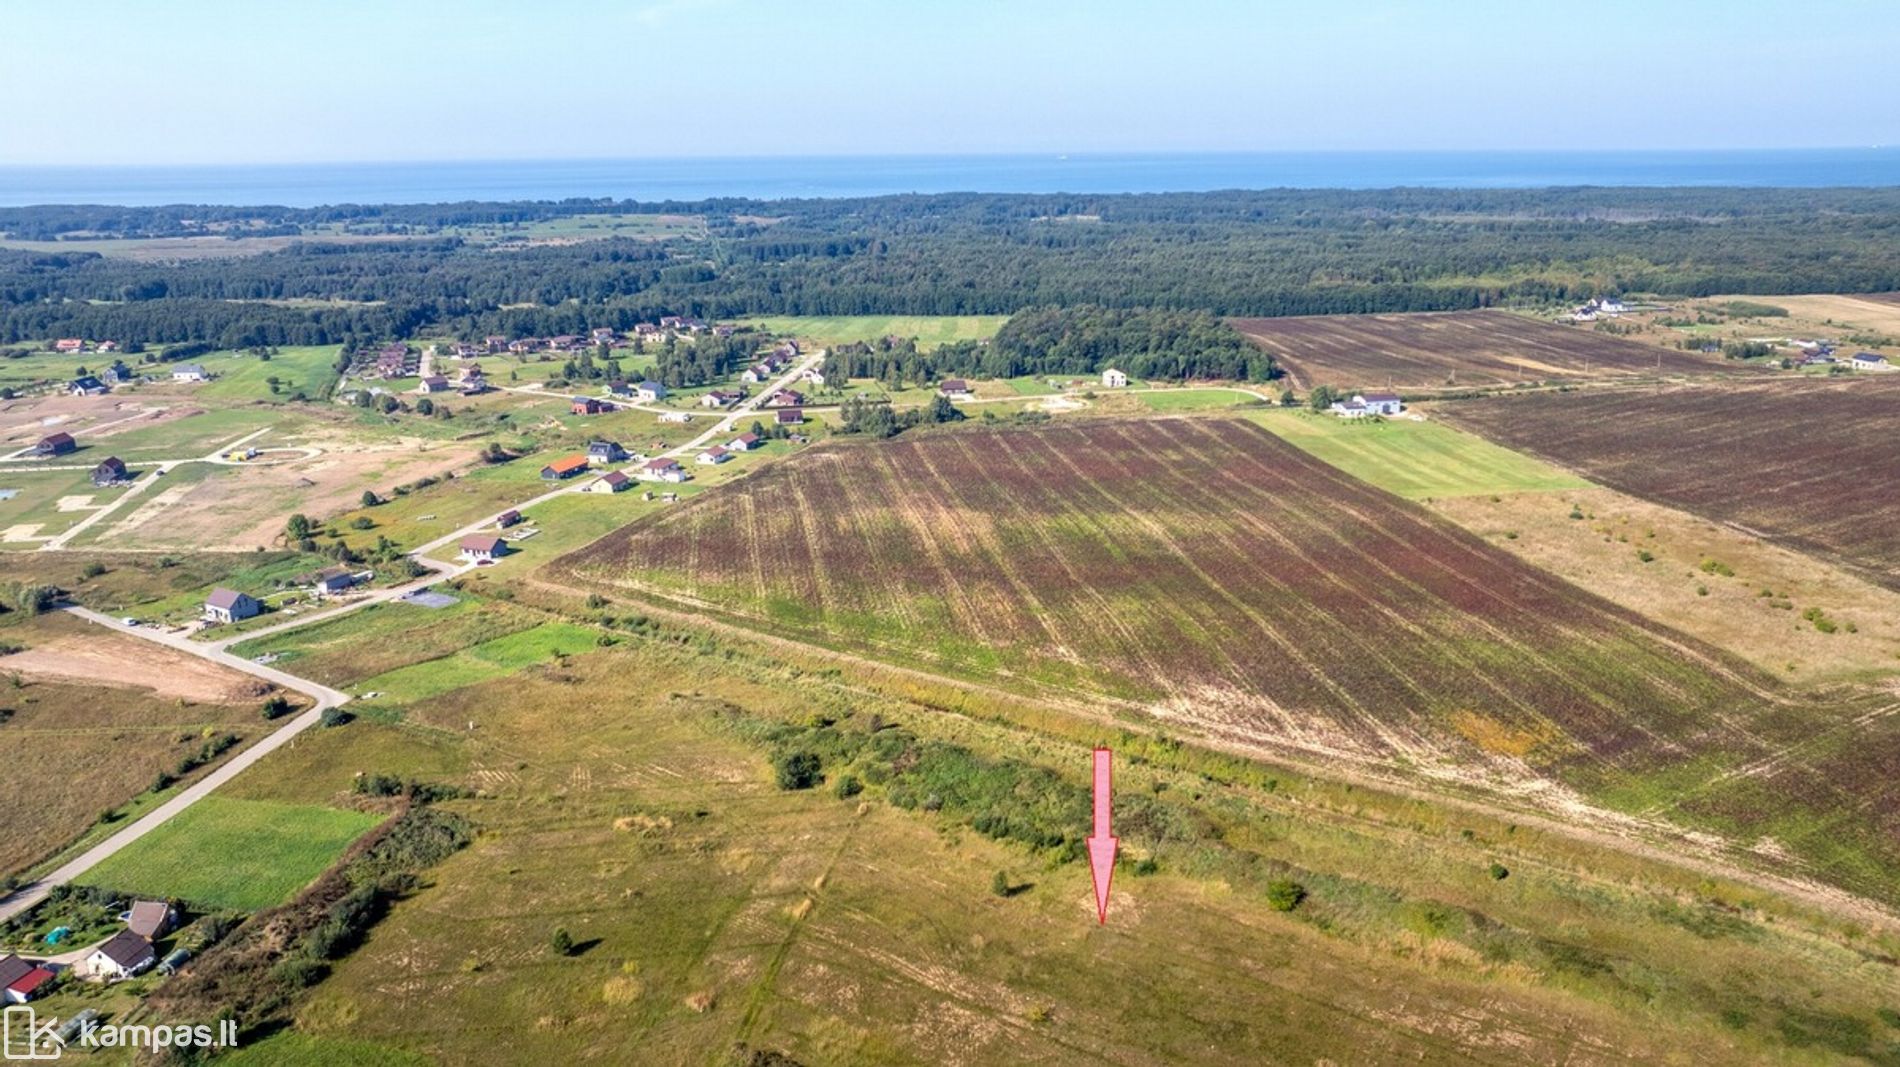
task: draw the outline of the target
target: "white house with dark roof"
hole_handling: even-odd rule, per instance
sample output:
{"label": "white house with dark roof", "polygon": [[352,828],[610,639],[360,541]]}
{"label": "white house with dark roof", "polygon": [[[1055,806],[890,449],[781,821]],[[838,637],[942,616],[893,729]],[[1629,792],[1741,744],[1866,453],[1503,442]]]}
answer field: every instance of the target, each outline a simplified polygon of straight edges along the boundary
{"label": "white house with dark roof", "polygon": [[1871,352],[1859,352],[1850,358],[1852,369],[1859,370],[1889,371],[1895,369],[1884,356]]}
{"label": "white house with dark roof", "polygon": [[1123,388],[1128,386],[1129,380],[1126,373],[1116,368],[1108,368],[1102,372],[1102,385],[1107,388]]}
{"label": "white house with dark roof", "polygon": [[662,384],[648,380],[640,382],[636,387],[634,393],[636,399],[642,402],[649,403],[657,402],[666,396],[667,390]]}
{"label": "white house with dark roof", "polygon": [[96,947],[84,957],[79,966],[80,972],[88,976],[117,980],[129,979],[150,968],[156,961],[155,949],[150,941],[127,928]]}
{"label": "white house with dark roof", "polygon": [[473,534],[463,538],[459,545],[459,556],[465,560],[476,563],[491,562],[507,554],[508,546],[502,538],[493,535]]}
{"label": "white house with dark roof", "polygon": [[611,471],[601,476],[582,488],[582,492],[598,494],[608,494],[617,493],[631,486],[632,480],[624,473],[620,471]]}
{"label": "white house with dark roof", "polygon": [[641,479],[650,481],[683,482],[690,479],[690,474],[674,459],[667,457],[661,457],[649,461],[642,466],[640,474]]}
{"label": "white house with dark roof", "polygon": [[209,380],[210,375],[201,364],[191,363],[177,365],[172,369],[171,378],[174,382],[201,382]]}

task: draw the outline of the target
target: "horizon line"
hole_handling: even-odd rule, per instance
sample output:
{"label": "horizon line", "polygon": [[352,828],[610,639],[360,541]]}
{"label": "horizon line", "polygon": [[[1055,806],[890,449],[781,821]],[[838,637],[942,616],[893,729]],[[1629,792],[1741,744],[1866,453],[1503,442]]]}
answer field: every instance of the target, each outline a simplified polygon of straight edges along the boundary
{"label": "horizon line", "polygon": [[1771,154],[1817,152],[1879,152],[1900,149],[1898,144],[1835,144],[1778,146],[1522,148],[1472,147],[1438,148],[1137,149],[928,152],[752,153],[636,156],[544,155],[442,157],[422,158],[168,161],[164,162],[0,162],[0,171],[307,167],[444,166],[547,163],[616,164],[771,161],[871,160],[1040,159],[1049,161],[1148,158],[1381,156],[1396,155],[1431,156],[1501,155],[1506,156],[1570,156],[1635,155],[1680,156],[1714,154]]}

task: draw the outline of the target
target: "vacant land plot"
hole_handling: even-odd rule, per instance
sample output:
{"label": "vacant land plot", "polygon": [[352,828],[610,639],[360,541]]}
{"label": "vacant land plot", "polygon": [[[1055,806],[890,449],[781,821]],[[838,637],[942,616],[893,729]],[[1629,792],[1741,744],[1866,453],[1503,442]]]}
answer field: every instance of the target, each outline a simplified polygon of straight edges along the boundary
{"label": "vacant land plot", "polygon": [[1164,420],[1058,429],[926,435],[881,448],[827,448],[762,471],[732,491],[708,494],[569,558],[572,571],[595,581],[716,607],[797,632],[912,654],[951,668],[1109,690],[1157,709],[1325,751],[1424,757],[1442,750],[1447,717],[1475,716],[1525,739],[1520,754],[1551,762],[1629,746],[1628,706],[1655,708],[1683,729],[1752,684],[1723,660],[1555,581],[1237,420]]}
{"label": "vacant land plot", "polygon": [[159,697],[199,703],[260,703],[276,688],[268,683],[189,654],[59,615],[31,628],[31,647],[0,658],[0,670],[35,679],[146,690]]}
{"label": "vacant land plot", "polygon": [[1493,444],[1476,435],[1433,422],[1410,420],[1349,420],[1305,411],[1273,409],[1252,416],[1259,424],[1308,453],[1364,481],[1410,499],[1420,499],[1579,489],[1589,486],[1587,481],[1536,459]]}
{"label": "vacant land plot", "polygon": [[404,701],[421,699],[464,686],[517,671],[524,667],[582,652],[596,645],[598,633],[565,623],[551,622],[478,643],[447,655],[367,678],[362,687],[382,693],[387,700]]}
{"label": "vacant land plot", "polygon": [[1281,362],[1294,382],[1305,389],[1325,384],[1349,389],[1478,386],[1554,379],[1647,374],[1702,373],[1736,369],[1722,360],[1630,341],[1582,326],[1561,326],[1502,311],[1481,310],[1440,313],[1311,316],[1234,320],[1235,327]]}
{"label": "vacant land plot", "polygon": [[1442,415],[1504,444],[1535,454],[1624,492],[1729,523],[1774,541],[1842,561],[1889,588],[1900,589],[1900,434],[1895,433],[1895,411],[1900,408],[1900,380],[1873,377],[1847,381],[1802,380],[1727,386],[1682,386],[1659,391],[1594,390],[1485,399],[1445,406]]}
{"label": "vacant land plot", "polygon": [[[184,758],[198,752],[209,737],[230,733],[246,740],[265,725],[259,715],[262,700],[237,703],[192,702],[139,689],[22,678],[20,685],[0,697],[0,766],[7,781],[30,793],[31,800],[9,806],[0,840],[0,876],[11,875],[60,850],[111,811],[114,829],[156,795],[146,792],[161,773],[173,773]],[[9,637],[18,640],[17,628],[9,628]]]}
{"label": "vacant land plot", "polygon": [[[1262,1048],[1349,1063],[1367,1054],[1429,1064],[1505,1058],[1662,1061],[1693,1049],[1697,1062],[1749,1062],[1778,1056],[1795,1021],[1840,1029],[1829,1049],[1876,1047],[1869,1028],[1896,983],[1858,953],[1880,950],[1879,937],[1815,936],[1773,898],[1607,853],[1574,851],[1565,839],[1479,816],[1451,816],[1369,792],[1280,777],[1271,789],[1245,789],[1204,777],[1165,746],[1117,768],[1129,794],[1163,799],[1144,811],[1186,812],[1188,797],[1219,793],[1200,816],[1128,824],[1124,846],[1156,858],[1158,874],[1118,876],[1108,928],[1095,925],[1085,866],[997,834],[973,832],[958,809],[1002,781],[1083,796],[1087,741],[996,727],[715,648],[639,640],[417,702],[408,729],[385,731],[381,760],[344,730],[322,731],[272,755],[246,789],[344,790],[357,770],[409,773],[410,747],[453,746],[481,794],[451,803],[482,828],[474,844],[429,872],[428,886],[396,907],[299,1007],[287,1055],[355,1057],[362,1041],[451,1062],[478,1060],[501,1040],[517,1055],[552,1062],[700,1062],[709,1048],[781,1049],[803,1063],[1089,1063],[1111,1052],[1143,1062],[1255,1063]],[[944,809],[930,812],[878,783],[840,803],[831,784],[862,768],[828,756],[826,789],[786,792],[773,785],[769,741],[818,720],[853,738],[875,730],[894,765],[929,765],[953,743],[984,761],[943,782]],[[1310,893],[1291,914],[1268,910],[1259,885],[1273,876],[1297,879]],[[566,928],[579,949],[564,957],[547,947],[553,928]],[[1485,871],[1495,857],[1513,868],[1503,881]],[[1069,822],[1086,833],[1086,805]],[[991,891],[998,869],[1012,889]]]}
{"label": "vacant land plot", "polygon": [[1644,615],[1736,654],[1767,671],[1800,680],[1877,679],[1900,669],[1900,592],[1881,587],[1811,555],[1769,543],[1725,524],[1599,486],[1550,492],[1437,495],[1432,509],[1542,568]]}
{"label": "vacant land plot", "polygon": [[310,805],[296,805],[210,796],[196,803],[92,869],[79,881],[148,896],[182,899],[204,907],[252,911],[280,904],[329,866],[349,844],[381,820],[377,815]]}
{"label": "vacant land plot", "polygon": [[1009,316],[1002,315],[931,316],[783,316],[746,320],[751,324],[776,335],[800,338],[820,346],[875,341],[888,336],[917,339],[920,349],[929,350],[942,344],[966,340],[983,340],[994,336]]}
{"label": "vacant land plot", "polygon": [[[1101,694],[1212,737],[1472,781],[1559,783],[1626,811],[1655,811],[1686,786],[1795,748],[1820,732],[1848,731],[1879,697],[1822,701],[1783,692],[1769,674],[1592,595],[1329,467],[1242,420],[1176,419],[1037,430],[924,434],[882,447],[822,448],[612,536],[567,559],[576,578],[811,640],[1010,684]],[[1900,849],[1863,814],[1831,811],[1833,837],[1890,860]],[[1885,878],[1855,888],[1888,898],[1897,887]],[[1779,844],[1792,855],[1826,843],[1819,838]],[[1829,869],[1817,861],[1817,873],[1846,880],[1863,869]]]}

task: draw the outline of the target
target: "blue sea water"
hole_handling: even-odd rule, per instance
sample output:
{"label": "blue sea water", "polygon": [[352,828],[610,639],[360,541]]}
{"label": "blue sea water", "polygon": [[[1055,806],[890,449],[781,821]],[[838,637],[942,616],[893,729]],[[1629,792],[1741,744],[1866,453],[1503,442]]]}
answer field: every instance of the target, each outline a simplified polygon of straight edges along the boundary
{"label": "blue sea water", "polygon": [[1707,151],[1545,152],[1293,152],[1267,153],[901,156],[496,161],[198,166],[0,166],[0,206],[66,203],[130,205],[215,204],[310,206],[345,203],[427,203],[478,200],[548,200],[573,197],[688,201],[719,197],[792,198],[950,192],[1138,193],[1278,188],[1532,188],[1554,186],[1900,186],[1900,148]]}

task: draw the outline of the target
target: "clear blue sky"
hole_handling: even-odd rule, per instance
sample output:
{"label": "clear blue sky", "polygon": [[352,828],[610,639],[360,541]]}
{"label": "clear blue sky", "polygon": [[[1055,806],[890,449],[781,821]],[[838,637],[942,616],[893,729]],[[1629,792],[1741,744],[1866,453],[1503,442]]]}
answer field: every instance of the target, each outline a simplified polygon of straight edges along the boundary
{"label": "clear blue sky", "polygon": [[468,0],[454,5],[396,0],[5,0],[6,64],[0,98],[0,163],[168,163],[831,154],[1325,149],[1611,148],[1859,146],[1900,143],[1900,76],[1891,68],[1900,31],[1898,0],[1585,0],[1327,0],[1305,3],[1229,0],[777,0]]}

